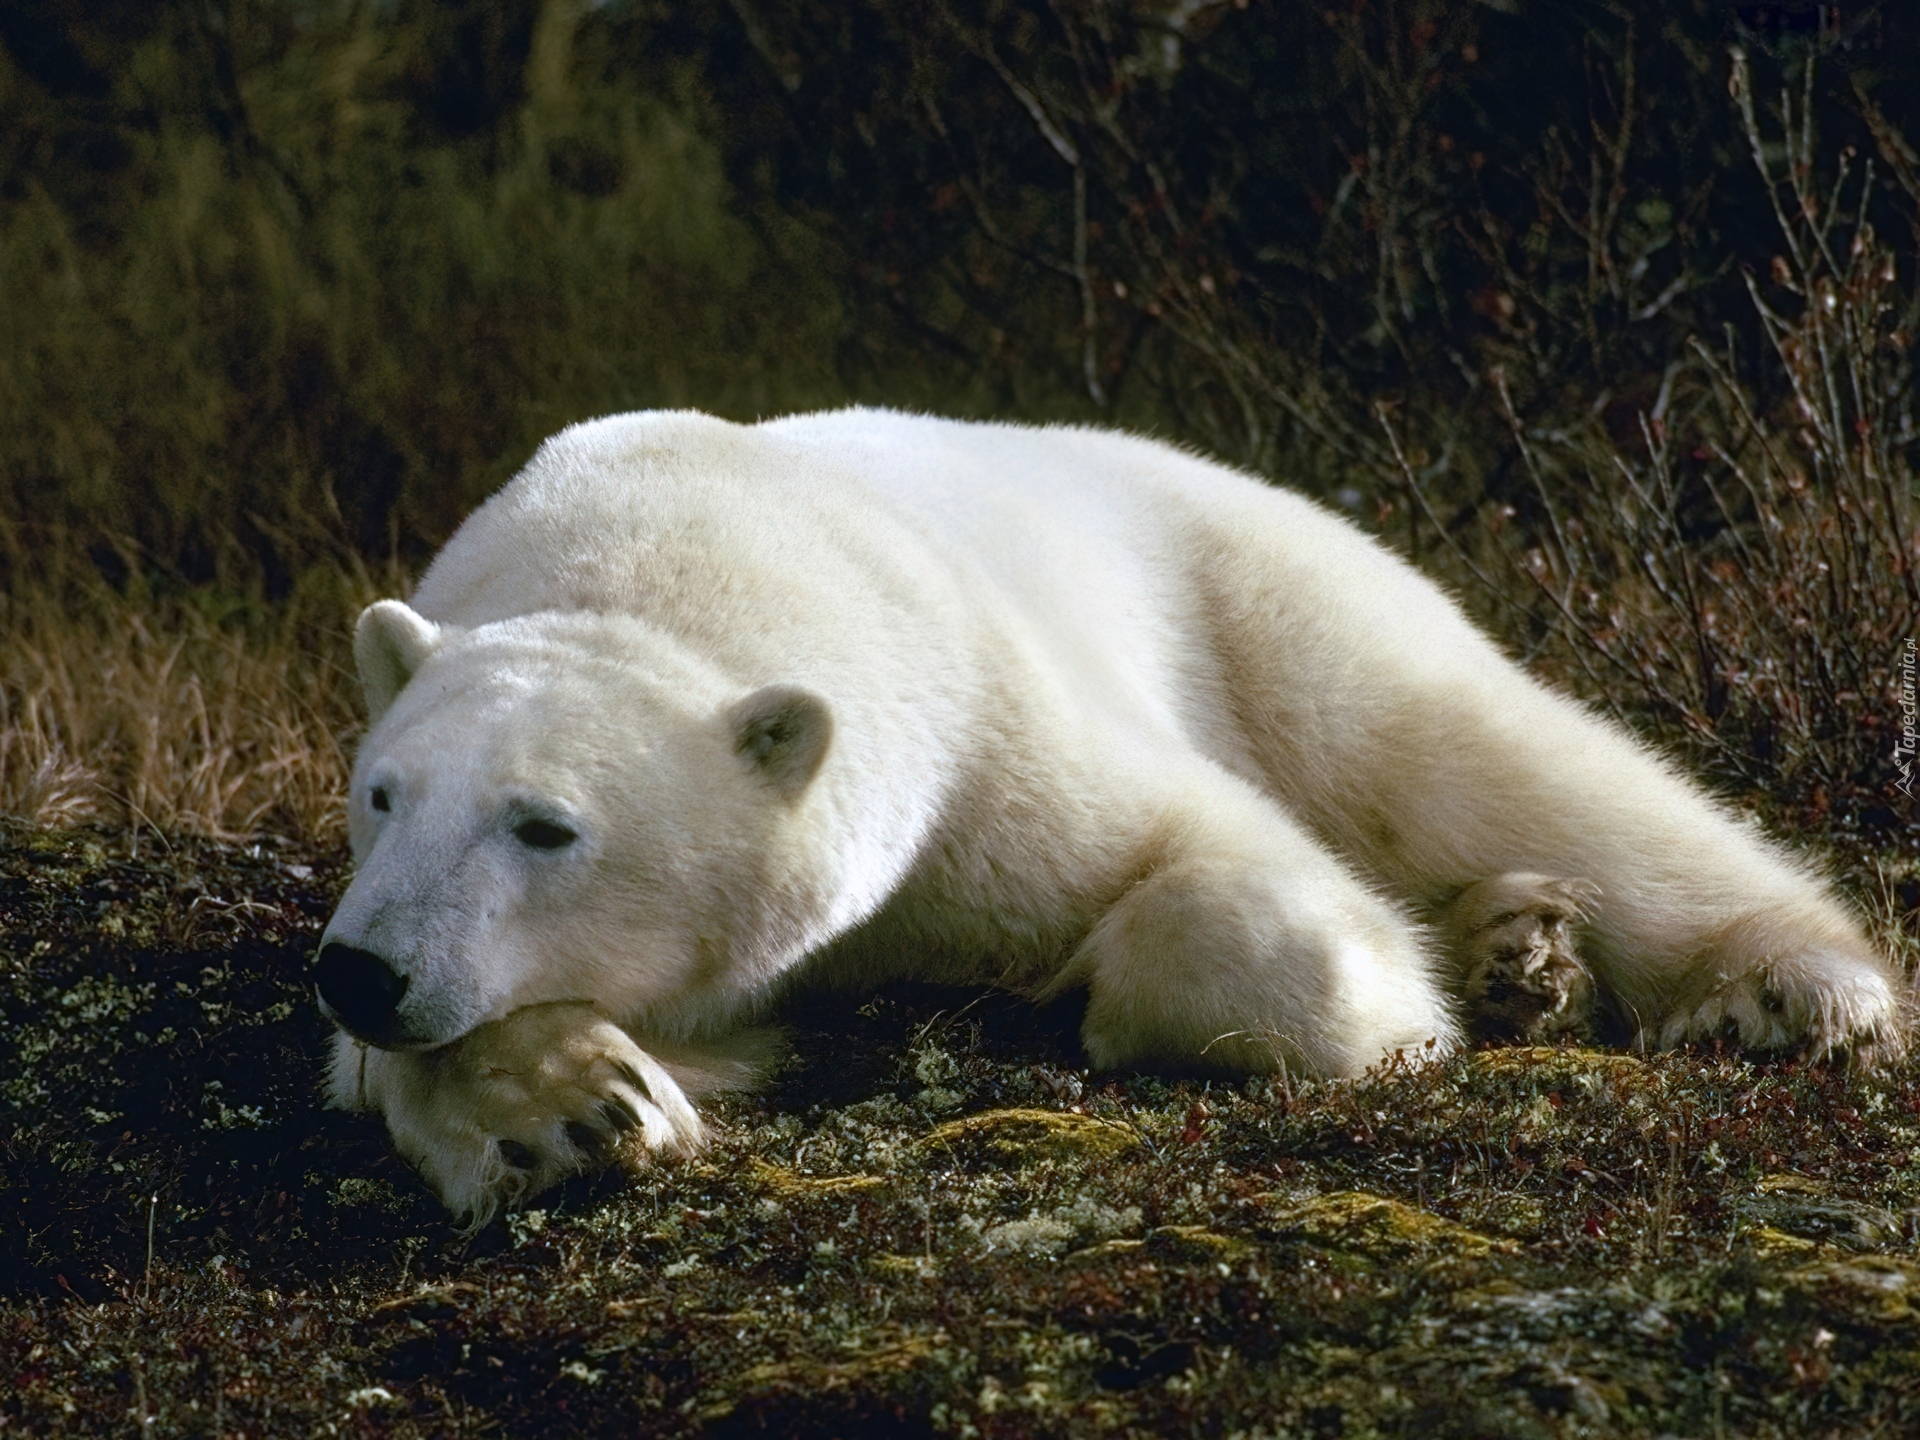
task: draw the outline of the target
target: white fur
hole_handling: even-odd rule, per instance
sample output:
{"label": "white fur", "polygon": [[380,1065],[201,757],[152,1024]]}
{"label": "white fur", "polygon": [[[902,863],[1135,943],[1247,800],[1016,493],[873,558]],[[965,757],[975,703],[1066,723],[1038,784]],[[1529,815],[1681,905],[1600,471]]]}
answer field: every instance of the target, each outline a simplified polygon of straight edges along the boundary
{"label": "white fur", "polygon": [[[639,1133],[653,1147],[695,1144],[699,1125],[681,1092],[725,1085],[745,1064],[698,1061],[803,963],[860,984],[891,976],[998,981],[1038,996],[1087,987],[1087,1050],[1099,1066],[1161,1060],[1349,1076],[1395,1052],[1457,1044],[1443,914],[1469,887],[1518,871],[1584,886],[1580,950],[1600,989],[1654,1044],[1706,1037],[1730,1021],[1748,1042],[1885,1047],[1898,1039],[1893,978],[1817,878],[1623,732],[1525,676],[1416,570],[1317,505],[1162,445],[1110,432],[974,424],[855,409],[740,427],[691,412],[622,415],[562,431],[447,544],[408,607],[385,601],[364,616],[358,649],[375,718],[355,766],[350,823],[359,870],[327,937],[383,955],[409,978],[405,1015],[424,1051],[342,1049],[335,1099],[376,1109],[451,1205],[478,1217],[587,1158],[557,1137],[603,1098],[607,1065],[678,1047],[684,1086],[662,1071]],[[578,833],[565,849],[532,851],[512,826],[535,812]],[[745,711],[792,695],[789,718],[741,740]],[[499,1138],[540,1151],[539,1166],[508,1175],[494,1149]],[[523,1077],[508,1097],[488,1075],[504,1067]],[[536,1083],[535,1052],[563,1057]]]}

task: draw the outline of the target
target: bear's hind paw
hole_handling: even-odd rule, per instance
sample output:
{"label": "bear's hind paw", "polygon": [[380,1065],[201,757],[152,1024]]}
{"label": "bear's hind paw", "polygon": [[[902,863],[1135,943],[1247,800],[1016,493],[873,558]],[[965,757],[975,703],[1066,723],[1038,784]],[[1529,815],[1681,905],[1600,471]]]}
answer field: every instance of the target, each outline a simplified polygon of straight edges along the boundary
{"label": "bear's hind paw", "polygon": [[1820,955],[1759,967],[1721,979],[1701,998],[1678,1008],[1651,1034],[1661,1048],[1731,1037],[1745,1048],[1762,1051],[1798,1050],[1815,1061],[1845,1057],[1855,1069],[1873,1069],[1905,1053],[1905,1027],[1900,1005],[1885,974],[1844,956]]}

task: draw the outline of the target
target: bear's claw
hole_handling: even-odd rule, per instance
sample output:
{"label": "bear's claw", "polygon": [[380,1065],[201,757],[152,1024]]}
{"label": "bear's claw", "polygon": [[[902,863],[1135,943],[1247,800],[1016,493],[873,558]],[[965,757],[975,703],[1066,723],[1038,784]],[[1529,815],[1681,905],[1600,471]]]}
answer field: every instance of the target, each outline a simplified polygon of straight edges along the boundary
{"label": "bear's claw", "polygon": [[531,1148],[516,1141],[504,1139],[498,1142],[498,1148],[505,1164],[511,1168],[524,1171],[536,1170],[540,1164],[539,1157]]}
{"label": "bear's claw", "polygon": [[[652,1097],[643,1076],[632,1066],[624,1061],[617,1061],[614,1066],[618,1074],[644,1099],[651,1101]],[[636,1111],[634,1117],[637,1124],[639,1118]]]}
{"label": "bear's claw", "polygon": [[574,1149],[587,1161],[603,1163],[611,1158],[626,1134],[642,1126],[642,1118],[631,1102],[616,1094],[603,1101],[591,1120],[573,1120],[566,1123],[565,1132]]}
{"label": "bear's claw", "polygon": [[616,1094],[603,1104],[602,1113],[609,1126],[623,1132],[641,1126],[641,1117],[632,1104]]}

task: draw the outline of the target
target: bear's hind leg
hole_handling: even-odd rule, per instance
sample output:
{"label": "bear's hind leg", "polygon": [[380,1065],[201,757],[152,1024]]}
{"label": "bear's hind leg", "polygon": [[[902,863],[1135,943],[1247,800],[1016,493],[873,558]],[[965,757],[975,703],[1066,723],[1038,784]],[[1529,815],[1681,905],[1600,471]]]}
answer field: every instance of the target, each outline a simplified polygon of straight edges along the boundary
{"label": "bear's hind leg", "polygon": [[1474,1039],[1538,1044],[1566,1035],[1585,1040],[1592,1037],[1596,991],[1591,973],[1576,947],[1575,930],[1598,894],[1591,883],[1524,872],[1508,872],[1470,885],[1435,915],[1435,927],[1451,962],[1454,989],[1462,1002],[1466,1023]]}
{"label": "bear's hind leg", "polygon": [[1415,925],[1347,871],[1276,803],[1223,772],[1208,770],[1181,787],[1180,797],[1146,837],[1136,878],[1094,926],[1048,994],[1084,983],[1090,996],[1082,1035],[1091,1061],[1102,1068],[1138,1061],[1180,1062],[1259,1073],[1281,1070],[1331,1077],[1355,1075],[1395,1054],[1445,1053],[1459,1038]]}

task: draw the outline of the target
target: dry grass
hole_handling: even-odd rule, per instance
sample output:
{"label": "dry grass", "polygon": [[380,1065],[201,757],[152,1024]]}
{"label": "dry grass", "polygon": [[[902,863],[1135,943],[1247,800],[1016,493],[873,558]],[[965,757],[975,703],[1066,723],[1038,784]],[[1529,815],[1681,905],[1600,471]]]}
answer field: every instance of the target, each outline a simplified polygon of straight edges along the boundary
{"label": "dry grass", "polygon": [[137,585],[121,591],[94,580],[26,586],[0,598],[0,811],[47,828],[95,822],[235,839],[270,831],[324,844],[341,840],[351,739],[357,728],[346,628],[370,584],[346,575],[314,572],[301,595],[273,607],[219,601],[204,590],[159,596]]}

